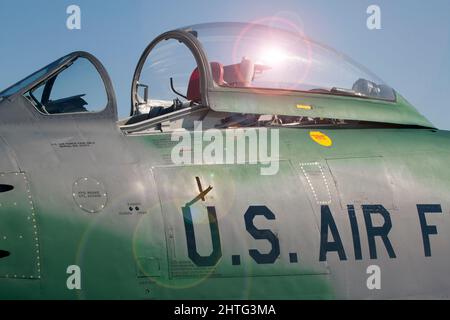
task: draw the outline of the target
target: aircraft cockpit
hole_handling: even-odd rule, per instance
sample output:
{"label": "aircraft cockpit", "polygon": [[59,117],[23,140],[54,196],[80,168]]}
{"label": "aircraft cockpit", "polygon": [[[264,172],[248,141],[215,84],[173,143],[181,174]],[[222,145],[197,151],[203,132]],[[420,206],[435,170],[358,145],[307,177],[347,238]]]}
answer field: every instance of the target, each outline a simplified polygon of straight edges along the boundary
{"label": "aircraft cockpit", "polygon": [[298,30],[288,30],[252,23],[214,23],[197,25],[165,32],[153,40],[145,49],[137,64],[131,84],[131,109],[130,116],[117,122],[117,107],[114,91],[107,72],[96,58],[85,52],[75,52],[59,59],[0,93],[0,101],[14,97],[25,98],[23,107],[34,109],[34,117],[47,120],[52,117],[113,119],[124,134],[147,134],[177,130],[193,130],[197,121],[202,121],[203,129],[214,128],[220,129],[250,127],[360,126],[405,125],[432,127],[405,99],[368,70],[332,49],[308,39]]}
{"label": "aircraft cockpit", "polygon": [[[284,30],[256,24],[230,23],[214,23],[187,27],[162,34],[146,48],[137,66],[132,85],[132,106],[130,117],[120,122],[123,131],[130,133],[146,130],[146,123],[157,130],[172,130],[178,128],[192,129],[193,121],[200,120],[214,128],[261,126],[283,126],[287,127],[327,125],[338,126],[378,122],[380,117],[371,114],[369,109],[382,108],[395,110],[394,104],[406,103],[396,92],[368,70],[332,49],[306,38],[299,32]],[[385,123],[396,123],[397,119],[384,119]],[[362,113],[359,104],[367,106]]]}

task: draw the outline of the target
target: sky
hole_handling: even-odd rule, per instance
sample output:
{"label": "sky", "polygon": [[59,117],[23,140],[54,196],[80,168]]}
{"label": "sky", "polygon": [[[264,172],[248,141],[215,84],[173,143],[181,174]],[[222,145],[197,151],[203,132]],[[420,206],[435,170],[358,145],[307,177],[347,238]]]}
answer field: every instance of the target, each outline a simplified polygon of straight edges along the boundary
{"label": "sky", "polygon": [[[291,21],[301,28],[305,35],[348,55],[372,71],[401,94],[438,128],[450,130],[450,0],[419,1],[415,0],[207,0],[116,0],[112,1],[94,0],[27,0],[0,0],[0,91],[52,61],[70,52],[81,50],[90,52],[104,64],[112,80],[118,100],[119,118],[129,115],[131,80],[138,60],[144,49],[153,38],[166,31],[184,26],[206,22],[233,21],[249,22],[274,16]],[[81,30],[70,30],[66,27],[67,7],[74,4],[81,8]],[[366,22],[369,15],[366,11],[370,5],[378,5],[381,10],[381,30],[368,30]]]}

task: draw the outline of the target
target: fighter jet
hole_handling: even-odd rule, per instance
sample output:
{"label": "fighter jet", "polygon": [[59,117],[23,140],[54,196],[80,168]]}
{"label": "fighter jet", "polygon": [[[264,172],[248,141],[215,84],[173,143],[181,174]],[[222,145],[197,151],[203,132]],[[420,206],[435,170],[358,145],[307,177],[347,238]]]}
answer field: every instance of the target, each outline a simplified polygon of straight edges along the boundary
{"label": "fighter jet", "polygon": [[130,116],[118,121],[116,98],[111,81],[100,61],[87,52],[74,52],[57,60],[0,93],[0,299],[390,299],[449,298],[450,290],[450,133],[437,129],[395,90],[348,57],[295,31],[254,23],[217,23],[189,26],[161,34],[145,48],[132,78]]}

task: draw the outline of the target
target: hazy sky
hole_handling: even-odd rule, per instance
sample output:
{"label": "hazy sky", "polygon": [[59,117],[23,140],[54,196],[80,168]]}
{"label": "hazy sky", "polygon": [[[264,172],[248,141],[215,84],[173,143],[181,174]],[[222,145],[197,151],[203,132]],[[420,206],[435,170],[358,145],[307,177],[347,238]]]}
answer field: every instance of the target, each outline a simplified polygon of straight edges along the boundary
{"label": "hazy sky", "polygon": [[[0,0],[0,89],[3,89],[57,58],[72,51],[81,50],[90,52],[102,61],[111,76],[115,88],[120,116],[127,116],[130,108],[130,89],[133,72],[142,51],[155,36],[170,29],[197,23],[220,21],[251,21],[274,15],[290,20],[302,27],[306,35],[345,53],[371,70],[405,97],[439,128],[450,129],[450,0],[421,1],[401,0],[288,0],[188,0],[184,1],[164,0],[116,0],[112,1],[86,0],[71,1],[59,0],[14,1]],[[68,30],[66,26],[66,9],[71,3],[81,7],[81,30]],[[366,25],[367,16],[366,9],[371,3],[380,6],[382,30],[369,30]]]}

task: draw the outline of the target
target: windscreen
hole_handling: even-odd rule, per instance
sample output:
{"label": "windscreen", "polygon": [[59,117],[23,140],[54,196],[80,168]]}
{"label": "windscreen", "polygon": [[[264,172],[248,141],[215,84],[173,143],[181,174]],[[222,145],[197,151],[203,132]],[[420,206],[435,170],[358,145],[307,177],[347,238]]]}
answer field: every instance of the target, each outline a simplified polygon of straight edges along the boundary
{"label": "windscreen", "polygon": [[0,97],[5,97],[10,96],[18,92],[27,87],[45,75],[49,72],[56,68],[67,60],[70,56],[64,56],[41,69],[27,77],[18,82],[5,90],[0,92]]}

